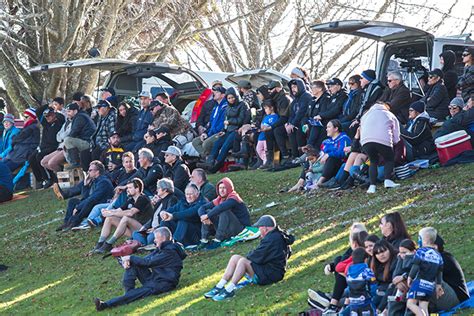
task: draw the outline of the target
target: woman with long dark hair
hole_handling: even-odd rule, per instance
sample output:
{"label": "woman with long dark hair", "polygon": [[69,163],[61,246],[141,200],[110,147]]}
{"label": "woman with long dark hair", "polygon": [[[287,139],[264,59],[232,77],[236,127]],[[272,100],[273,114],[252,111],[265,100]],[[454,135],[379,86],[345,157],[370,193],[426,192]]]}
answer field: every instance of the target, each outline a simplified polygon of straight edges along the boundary
{"label": "woman with long dark hair", "polygon": [[380,222],[380,226],[381,232],[383,236],[383,239],[387,241],[392,245],[396,252],[398,252],[398,249],[402,240],[407,239],[411,239],[411,238],[408,232],[405,224],[399,212],[393,212],[383,216]]}
{"label": "woman with long dark hair", "polygon": [[396,266],[397,258],[397,253],[391,244],[387,240],[383,239],[375,243],[373,250],[374,257],[371,261],[370,266],[375,275],[376,281],[376,292],[372,300],[373,303],[377,310],[377,314],[379,314],[385,309],[386,295],[388,287],[391,284],[393,272]]}
{"label": "woman with long dark hair", "polygon": [[116,126],[116,130],[119,135],[121,139],[121,143],[123,147],[132,142],[132,135],[137,119],[138,114],[138,110],[131,104],[127,102],[121,102],[119,105]]}

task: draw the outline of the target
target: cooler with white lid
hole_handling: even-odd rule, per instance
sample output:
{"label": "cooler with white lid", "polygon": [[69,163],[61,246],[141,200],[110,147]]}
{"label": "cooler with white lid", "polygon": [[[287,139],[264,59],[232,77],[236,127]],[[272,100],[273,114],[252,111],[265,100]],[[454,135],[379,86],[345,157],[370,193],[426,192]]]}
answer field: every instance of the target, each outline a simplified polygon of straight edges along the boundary
{"label": "cooler with white lid", "polygon": [[454,158],[460,154],[465,151],[472,150],[470,139],[471,137],[463,130],[461,130],[436,138],[435,141],[436,148],[439,158],[441,164],[444,164],[451,159]]}

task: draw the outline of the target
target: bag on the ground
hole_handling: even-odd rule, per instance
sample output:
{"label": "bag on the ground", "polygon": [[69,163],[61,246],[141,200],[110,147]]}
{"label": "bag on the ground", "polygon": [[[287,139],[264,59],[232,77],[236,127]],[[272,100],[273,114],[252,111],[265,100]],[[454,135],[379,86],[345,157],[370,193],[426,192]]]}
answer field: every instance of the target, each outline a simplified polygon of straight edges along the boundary
{"label": "bag on the ground", "polygon": [[394,168],[395,175],[397,179],[402,180],[412,177],[418,170],[418,168],[414,168],[408,164],[404,164],[406,165],[399,166]]}

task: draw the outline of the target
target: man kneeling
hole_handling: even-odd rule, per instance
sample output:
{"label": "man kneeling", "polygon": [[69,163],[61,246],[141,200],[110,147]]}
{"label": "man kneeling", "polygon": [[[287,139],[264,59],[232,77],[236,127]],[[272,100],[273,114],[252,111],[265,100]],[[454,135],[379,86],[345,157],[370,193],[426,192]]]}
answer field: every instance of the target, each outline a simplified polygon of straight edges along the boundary
{"label": "man kneeling", "polygon": [[[171,291],[178,285],[181,271],[183,267],[183,259],[187,256],[179,243],[175,243],[172,239],[171,231],[166,227],[159,227],[154,232],[157,249],[145,257],[131,256],[122,257],[122,264],[125,270],[123,278],[123,285],[125,290],[125,294],[105,302],[97,298],[93,300],[98,311],[111,307],[127,304],[142,298]],[[137,279],[141,282],[143,286],[139,288],[135,288],[135,283]]]}
{"label": "man kneeling", "polygon": [[291,249],[290,245],[294,243],[294,237],[279,228],[276,224],[274,217],[270,215],[264,215],[252,226],[259,227],[262,240],[257,248],[249,253],[246,258],[239,255],[233,255],[229,261],[224,275],[214,288],[203,295],[207,298],[211,298],[215,301],[221,301],[234,296],[236,285],[246,274],[251,280],[253,284],[264,285],[275,283],[283,279],[286,269],[287,261],[291,254]]}

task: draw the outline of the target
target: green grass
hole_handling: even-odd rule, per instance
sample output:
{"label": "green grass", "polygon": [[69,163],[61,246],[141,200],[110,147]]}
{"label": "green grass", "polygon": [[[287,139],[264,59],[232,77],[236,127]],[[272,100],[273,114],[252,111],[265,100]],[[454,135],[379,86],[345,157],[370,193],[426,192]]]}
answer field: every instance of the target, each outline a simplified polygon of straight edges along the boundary
{"label": "green grass", "polygon": [[[228,259],[233,254],[245,254],[257,245],[256,241],[210,252],[190,254],[186,260],[179,287],[171,293],[144,299],[129,305],[109,310],[109,314],[163,314],[247,314],[264,313],[293,314],[306,309],[307,287],[330,291],[333,279],[324,275],[322,271],[324,264],[348,246],[347,229],[353,221],[364,221],[371,232],[378,232],[378,221],[383,214],[393,211],[401,212],[409,227],[410,233],[415,234],[423,226],[434,225],[447,242],[446,248],[456,256],[463,268],[467,279],[474,280],[474,175],[474,164],[419,172],[415,177],[403,182],[401,188],[388,191],[381,188],[375,196],[366,196],[361,189],[335,193],[321,192],[309,198],[303,195],[278,194],[279,189],[294,184],[300,169],[274,173],[252,171],[229,174],[240,194],[252,209],[252,221],[266,213],[273,214],[282,227],[290,230],[297,237],[285,279],[281,282],[266,287],[249,286],[239,290],[235,298],[223,304],[205,300],[202,295],[219,280]],[[94,246],[99,231],[60,233],[53,232],[64,215],[58,211],[66,208],[66,203],[56,201],[51,190],[28,192],[28,199],[0,205],[0,232],[1,236],[0,261],[12,267],[0,275],[0,314],[86,314],[94,312],[92,297],[107,299],[122,293],[121,284],[122,270],[113,258],[86,257],[85,254]],[[281,204],[270,208],[264,206],[273,201]],[[212,176],[214,182],[223,175]]]}

